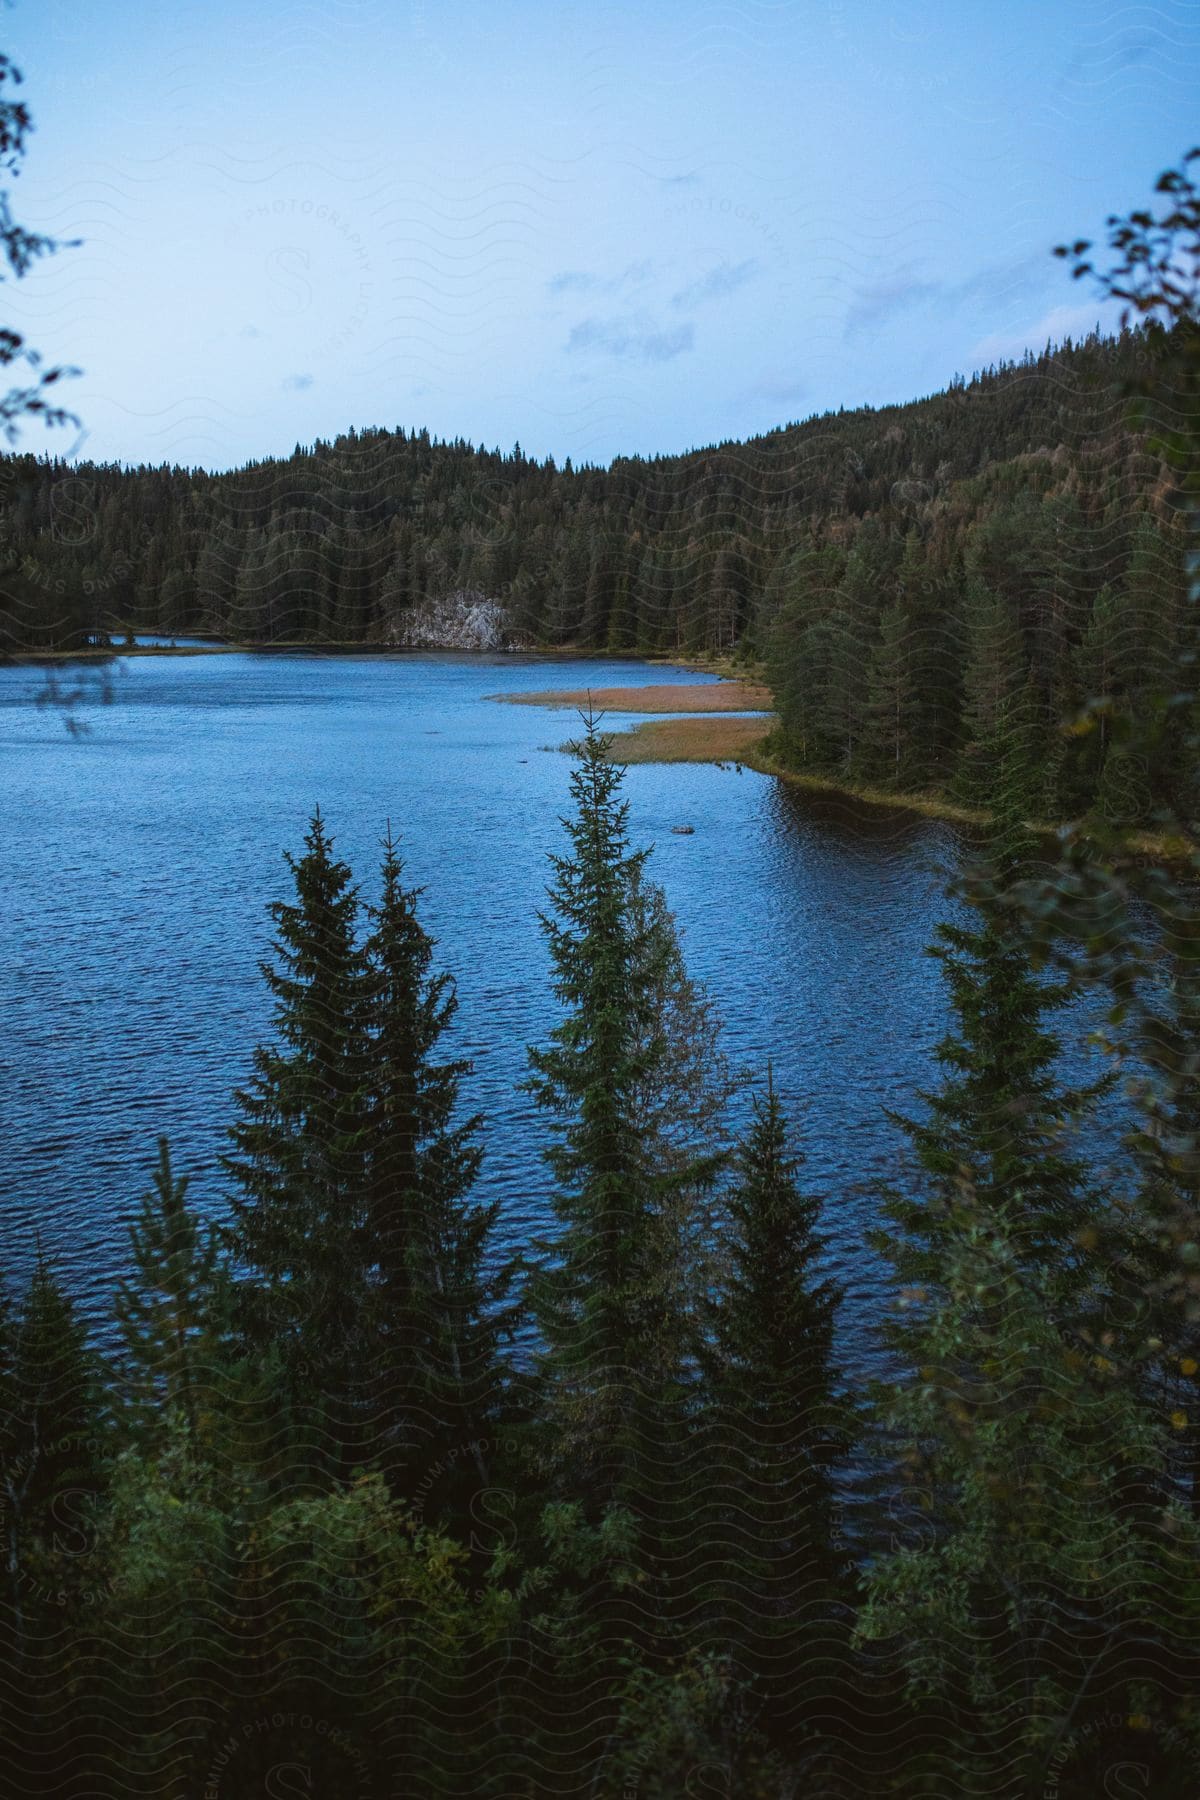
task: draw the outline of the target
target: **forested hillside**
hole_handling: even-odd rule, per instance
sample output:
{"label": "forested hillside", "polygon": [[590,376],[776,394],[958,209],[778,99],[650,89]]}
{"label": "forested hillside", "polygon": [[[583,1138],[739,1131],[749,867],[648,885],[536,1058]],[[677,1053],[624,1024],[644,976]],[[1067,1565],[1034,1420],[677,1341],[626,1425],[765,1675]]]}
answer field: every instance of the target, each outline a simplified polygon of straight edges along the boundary
{"label": "forested hillside", "polygon": [[751,440],[674,456],[581,468],[376,428],[229,473],[68,464],[25,456],[6,460],[4,510],[9,545],[4,626],[11,647],[62,649],[136,628],[210,634],[246,642],[404,642],[413,620],[457,591],[501,601],[510,643],[691,655],[742,653],[765,659],[780,710],[779,754],[796,764],[905,788],[938,788],[970,803],[999,731],[1027,730],[1038,812],[1063,814],[1100,798],[1109,811],[1144,813],[1153,771],[1129,768],[1106,725],[1073,743],[1059,723],[1095,694],[1130,700],[1155,683],[1175,645],[1183,590],[1182,556],[1157,463],[1130,422],[1123,396],[1154,348],[1138,330],[1028,356],[908,405],[824,415]]}

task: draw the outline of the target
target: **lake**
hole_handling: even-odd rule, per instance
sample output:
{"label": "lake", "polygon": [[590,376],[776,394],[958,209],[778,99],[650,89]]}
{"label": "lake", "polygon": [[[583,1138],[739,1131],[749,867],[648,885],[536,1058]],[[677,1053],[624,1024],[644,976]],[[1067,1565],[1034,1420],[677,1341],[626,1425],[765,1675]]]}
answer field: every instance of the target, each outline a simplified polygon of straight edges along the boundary
{"label": "lake", "polygon": [[[544,1040],[556,1017],[537,909],[544,903],[548,852],[562,848],[570,760],[556,750],[578,724],[575,714],[492,702],[495,692],[697,681],[695,673],[639,663],[494,656],[233,654],[137,657],[116,666],[111,704],[81,707],[88,734],[68,734],[59,715],[34,703],[46,677],[35,667],[0,668],[2,1014],[0,1220],[8,1269],[26,1267],[36,1230],[98,1325],[105,1328],[113,1278],[125,1262],[128,1221],[165,1131],[203,1209],[219,1216],[225,1187],[217,1164],[233,1088],[248,1074],[252,1046],[269,1031],[269,1000],[256,968],[269,943],[268,901],[290,894],[282,850],[299,850],[310,810],[319,802],[343,854],[373,896],[381,833],[389,820],[461,1001],[452,1047],[475,1062],[465,1099],[489,1118],[485,1188],[501,1199],[504,1239],[524,1244],[547,1220],[542,1121],[521,1089],[527,1044]],[[882,1116],[933,1076],[932,1049],[946,1026],[939,968],[922,952],[945,909],[937,870],[956,850],[949,825],[831,805],[753,771],[677,765],[631,767],[626,786],[634,841],[655,846],[650,867],[679,919],[689,966],[715,997],[734,1064],[762,1074],[768,1057],[806,1155],[808,1183],[826,1197],[831,1264],[848,1288],[843,1337],[850,1366],[870,1356],[869,1322],[879,1314],[883,1273],[863,1244],[882,1183],[896,1177],[903,1138]]]}

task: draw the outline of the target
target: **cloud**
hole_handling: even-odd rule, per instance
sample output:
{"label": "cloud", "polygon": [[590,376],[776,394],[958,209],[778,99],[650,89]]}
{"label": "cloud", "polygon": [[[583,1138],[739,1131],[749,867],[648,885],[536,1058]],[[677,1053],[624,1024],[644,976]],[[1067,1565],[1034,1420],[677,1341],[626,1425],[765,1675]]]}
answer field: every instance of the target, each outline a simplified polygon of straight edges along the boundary
{"label": "cloud", "polygon": [[690,321],[669,329],[661,328],[643,314],[606,319],[588,318],[575,325],[571,330],[567,345],[569,352],[594,350],[614,357],[654,363],[666,362],[692,349],[694,341],[694,326]]}
{"label": "cloud", "polygon": [[865,285],[858,290],[845,318],[844,335],[848,338],[878,327],[897,314],[916,306],[943,297],[945,285],[900,274],[887,281]]}
{"label": "cloud", "polygon": [[315,378],[310,374],[299,373],[286,376],[281,385],[284,390],[295,391],[302,391],[312,386]]}
{"label": "cloud", "polygon": [[723,261],[672,295],[672,305],[690,309],[711,300],[723,298],[743,286],[757,274],[759,266],[756,259],[748,259],[736,265]]}
{"label": "cloud", "polygon": [[651,275],[652,265],[648,260],[630,264],[618,274],[606,277],[583,271],[564,271],[552,277],[547,284],[550,293],[583,293],[599,295],[614,295],[645,281]]}
{"label": "cloud", "polygon": [[984,267],[957,281],[925,278],[910,266],[900,268],[886,280],[861,286],[855,293],[844,320],[844,335],[847,340],[867,330],[876,330],[901,313],[920,306],[935,306],[946,309],[986,302],[993,316],[999,305],[1044,286],[1047,278],[1055,271],[1049,252],[1025,255],[1010,262]]}
{"label": "cloud", "polygon": [[784,405],[804,400],[807,390],[803,384],[784,371],[766,371],[741,396],[746,400],[764,399],[770,402]]}

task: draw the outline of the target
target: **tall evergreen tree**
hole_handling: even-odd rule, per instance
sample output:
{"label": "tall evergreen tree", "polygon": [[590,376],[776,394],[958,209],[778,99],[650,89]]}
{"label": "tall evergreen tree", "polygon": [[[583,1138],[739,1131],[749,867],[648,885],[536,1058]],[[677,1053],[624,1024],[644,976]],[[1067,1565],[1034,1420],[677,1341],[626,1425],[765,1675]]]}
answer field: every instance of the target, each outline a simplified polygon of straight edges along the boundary
{"label": "tall evergreen tree", "polygon": [[904,602],[898,601],[884,610],[879,624],[879,637],[870,654],[865,732],[867,751],[872,767],[889,782],[899,786],[914,776],[919,756],[915,729],[917,722],[917,692],[911,670],[912,642],[911,620]]}
{"label": "tall evergreen tree", "polygon": [[726,1195],[726,1267],[719,1297],[709,1303],[710,1336],[704,1359],[708,1383],[708,1412],[701,1435],[705,1489],[696,1586],[710,1596],[716,1631],[780,1731],[797,1730],[803,1713],[828,1704],[832,1645],[843,1568],[834,1547],[832,1465],[847,1442],[847,1416],[837,1397],[832,1335],[841,1290],[820,1268],[819,1203],[798,1186],[799,1159],[790,1154],[785,1116],[769,1071],[766,1095],[755,1097],[752,1121],[738,1148],[734,1180]]}
{"label": "tall evergreen tree", "polygon": [[880,590],[887,576],[887,549],[879,530],[872,525],[861,530],[850,553],[829,614],[825,729],[835,749],[835,766],[845,773],[854,771],[860,759],[868,709],[871,647],[880,610]]}
{"label": "tall evergreen tree", "polygon": [[945,1247],[956,1231],[956,1203],[966,1183],[976,1206],[1006,1220],[1029,1261],[1045,1269],[1062,1302],[1093,1290],[1093,1271],[1084,1248],[1084,1234],[1105,1220],[1110,1204],[1067,1139],[1110,1081],[1106,1076],[1086,1087],[1066,1087],[1057,1078],[1060,1039],[1043,1024],[1070,997],[1067,984],[1053,981],[1035,966],[1027,928],[1008,895],[1018,872],[1028,866],[1031,845],[1021,825],[1022,789],[1007,803],[998,800],[983,850],[960,883],[970,911],[963,923],[940,923],[930,952],[944,969],[954,1025],[936,1050],[943,1077],[937,1090],[923,1094],[925,1117],[914,1120],[891,1114],[911,1140],[926,1181],[922,1197],[894,1196],[886,1209],[902,1238],[882,1234],[878,1241],[894,1257],[904,1279],[916,1285],[935,1279]]}
{"label": "tall evergreen tree", "polygon": [[86,1329],[39,1245],[36,1265],[11,1332],[11,1361],[5,1396],[9,1409],[0,1477],[6,1549],[6,1597],[18,1660],[31,1652],[30,1621],[44,1625],[54,1612],[44,1604],[60,1594],[69,1598],[83,1575],[81,1552],[89,1542],[95,1507],[104,1485],[106,1419],[99,1364],[88,1343]]}
{"label": "tall evergreen tree", "polygon": [[123,1367],[138,1431],[173,1413],[179,1415],[188,1441],[195,1441],[205,1398],[214,1377],[219,1337],[219,1288],[222,1271],[217,1228],[200,1224],[187,1201],[188,1177],[173,1174],[168,1139],[162,1136],[151,1190],[142,1195],[138,1217],[129,1226],[134,1272],[117,1283],[115,1310],[124,1349]]}
{"label": "tall evergreen tree", "polygon": [[[1134,1760],[1156,1776],[1146,1791],[1174,1795],[1195,1754],[1186,1696],[1195,1681],[1194,1596],[1186,1571],[1196,1554],[1197,1528],[1167,1489],[1169,1429],[1146,1400],[1140,1367],[1066,1339],[1055,1322],[1059,1293],[1048,1268],[1032,1266],[1022,1235],[963,1183],[954,1237],[943,1244],[936,1288],[925,1304],[903,1294],[903,1362],[896,1381],[879,1389],[880,1422],[906,1482],[892,1509],[890,1537],[866,1566],[860,1641],[889,1648],[920,1727],[909,1743],[901,1791],[939,1796],[1058,1793],[1082,1799],[1098,1790],[1125,1750],[1146,1746]],[[1137,1732],[1152,1720],[1167,1726],[1156,1741]]]}
{"label": "tall evergreen tree", "polygon": [[370,909],[372,931],[364,950],[368,969],[364,1015],[369,1043],[363,1130],[367,1245],[373,1268],[372,1314],[378,1332],[380,1368],[374,1389],[385,1407],[386,1429],[401,1459],[416,1446],[461,1450],[474,1443],[473,1462],[482,1470],[482,1450],[499,1397],[498,1335],[512,1323],[503,1306],[513,1267],[487,1268],[499,1202],[470,1203],[482,1159],[479,1114],[458,1121],[460,1085],[471,1066],[462,1059],[434,1060],[458,1004],[450,975],[431,972],[434,941],[420,923],[416,907],[421,891],[403,886],[403,866],[390,832],[385,842],[380,904]]}
{"label": "tall evergreen tree", "polygon": [[839,1285],[819,1269],[825,1243],[818,1229],[820,1202],[800,1189],[797,1178],[802,1159],[790,1153],[786,1120],[770,1071],[765,1094],[754,1098],[752,1121],[737,1150],[734,1181],[724,1197],[728,1265],[726,1292],[711,1309],[712,1341],[708,1364],[726,1403],[736,1407],[746,1428],[761,1435],[764,1451],[774,1442],[791,1454],[799,1444],[809,1470],[800,1485],[820,1490],[831,1448],[837,1441],[832,1352],[835,1315],[841,1296]]}
{"label": "tall evergreen tree", "polygon": [[542,916],[563,1015],[547,1048],[530,1050],[532,1093],[554,1122],[554,1141],[546,1154],[557,1185],[551,1204],[562,1228],[555,1242],[541,1246],[548,1259],[530,1285],[533,1308],[545,1346],[541,1362],[557,1465],[598,1504],[643,1496],[659,1454],[648,1435],[649,1418],[681,1404],[687,1383],[672,1319],[689,1303],[663,1276],[662,1219],[674,1196],[703,1178],[695,1155],[663,1168],[639,1112],[639,1102],[666,1052],[656,1010],[665,971],[663,930],[633,902],[647,853],[630,849],[627,803],[619,798],[623,772],[608,759],[606,742],[589,716],[570,782],[575,814],[565,821],[571,854],[553,857],[552,915]]}
{"label": "tall evergreen tree", "polygon": [[1033,688],[1019,626],[1009,599],[987,588],[977,575],[968,579],[965,613],[967,658],[964,675],[966,742],[959,778],[959,792],[973,806],[988,808],[1003,805],[1015,812],[1020,783],[1022,811],[1017,815],[1023,822],[1040,815],[1038,784],[1037,729],[1039,702]]}
{"label": "tall evergreen tree", "polygon": [[221,1160],[235,1182],[228,1239],[238,1275],[237,1310],[243,1342],[252,1350],[277,1352],[293,1392],[317,1402],[342,1392],[365,1321],[369,1289],[363,1150],[366,970],[355,932],[359,900],[348,866],[337,858],[318,808],[310,824],[302,857],[285,856],[295,884],[295,902],[273,902],[276,966],[259,965],[275,1001],[276,1040],[255,1050],[253,1078],[235,1097],[241,1113],[231,1130],[234,1152]]}

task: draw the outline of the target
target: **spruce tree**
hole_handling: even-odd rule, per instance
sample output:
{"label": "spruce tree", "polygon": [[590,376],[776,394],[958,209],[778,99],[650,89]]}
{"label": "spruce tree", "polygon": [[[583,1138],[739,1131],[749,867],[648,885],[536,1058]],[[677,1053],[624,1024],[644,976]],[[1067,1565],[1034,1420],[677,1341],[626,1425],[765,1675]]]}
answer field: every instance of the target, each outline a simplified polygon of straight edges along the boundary
{"label": "spruce tree", "polygon": [[905,603],[899,601],[886,608],[880,620],[879,637],[870,654],[865,738],[871,765],[886,781],[900,787],[916,770],[918,753],[914,737],[917,718],[917,691],[911,673],[912,625]]}
{"label": "spruce tree", "polygon": [[835,1316],[841,1295],[837,1283],[819,1272],[824,1241],[819,1232],[820,1201],[800,1189],[797,1178],[802,1159],[789,1151],[787,1122],[769,1070],[766,1095],[754,1097],[752,1121],[737,1150],[734,1182],[725,1194],[727,1289],[712,1312],[713,1344],[709,1361],[725,1402],[736,1407],[747,1429],[762,1435],[763,1446],[778,1442],[789,1452],[802,1443],[814,1487],[820,1488],[830,1446],[836,1441],[832,1350]]}
{"label": "spruce tree", "polygon": [[[906,1482],[890,1507],[889,1537],[867,1564],[858,1630],[861,1642],[888,1648],[920,1727],[906,1750],[905,1789],[935,1796],[1060,1793],[1078,1798],[1096,1792],[1124,1749],[1143,1743],[1161,1783],[1146,1790],[1171,1795],[1195,1754],[1186,1696],[1195,1683],[1194,1592],[1187,1572],[1200,1548],[1196,1525],[1167,1491],[1170,1429],[1147,1402],[1140,1367],[1066,1339],[1054,1321],[1059,1294],[1048,1270],[1030,1265],[1026,1245],[989,1203],[980,1206],[965,1182],[956,1209],[957,1231],[943,1248],[937,1288],[924,1304],[901,1290],[904,1356],[896,1381],[879,1389],[879,1418]],[[1164,1720],[1167,1731],[1139,1738],[1138,1723]],[[1115,1729],[1118,1719],[1130,1725],[1124,1742]]]}
{"label": "spruce tree", "polygon": [[967,737],[958,779],[959,794],[971,805],[984,808],[996,799],[998,765],[1012,757],[1018,746],[1027,747],[1027,733],[1030,722],[1027,690],[1028,668],[1019,626],[1010,601],[988,588],[976,574],[968,579],[965,609],[966,659],[964,674],[964,719]]}
{"label": "spruce tree", "polygon": [[769,1071],[766,1095],[755,1097],[752,1119],[737,1151],[734,1181],[725,1195],[726,1265],[721,1293],[709,1307],[710,1338],[704,1357],[710,1407],[701,1436],[705,1487],[696,1592],[710,1594],[719,1644],[733,1651],[735,1665],[773,1716],[774,1729],[795,1728],[806,1706],[828,1703],[831,1643],[842,1568],[833,1539],[832,1464],[845,1445],[847,1418],[836,1394],[832,1333],[841,1290],[821,1270],[820,1204],[797,1184],[800,1160],[789,1152],[786,1120]]}
{"label": "spruce tree", "polygon": [[635,935],[645,934],[646,954],[653,973],[647,1018],[637,1046],[645,1054],[645,1070],[632,1098],[651,1169],[661,1178],[677,1176],[673,1182],[664,1181],[654,1228],[654,1259],[662,1273],[664,1302],[660,1312],[660,1356],[667,1366],[683,1366],[693,1354],[703,1331],[703,1300],[717,1282],[717,1177],[729,1154],[729,1108],[743,1081],[733,1073],[722,1044],[722,1025],[705,987],[689,975],[679,931],[663,890],[646,876],[644,867],[635,875],[630,888],[630,922]]}
{"label": "spruce tree", "polygon": [[119,1281],[114,1305],[124,1349],[123,1368],[136,1432],[141,1434],[173,1413],[179,1415],[188,1442],[195,1441],[218,1350],[219,1288],[222,1272],[217,1229],[199,1223],[187,1201],[188,1178],[173,1173],[168,1140],[159,1138],[159,1155],[151,1189],[142,1196],[138,1218],[129,1226],[134,1273]]}
{"label": "spruce tree", "polygon": [[904,1280],[914,1285],[937,1279],[941,1256],[957,1229],[957,1201],[966,1183],[975,1205],[1005,1220],[1029,1262],[1045,1270],[1064,1307],[1101,1305],[1086,1235],[1108,1219],[1111,1203],[1067,1140],[1113,1079],[1109,1075],[1085,1086],[1068,1087],[1058,1079],[1060,1039],[1045,1023],[1070,998],[1069,984],[1051,979],[1036,966],[1027,928],[1010,895],[1019,872],[1030,865],[1031,843],[1021,827],[1020,787],[1015,801],[998,800],[982,851],[965,872],[958,891],[968,904],[963,923],[940,922],[930,952],[944,969],[953,1024],[935,1052],[943,1077],[937,1089],[922,1094],[925,1116],[914,1119],[888,1113],[911,1140],[925,1181],[919,1196],[893,1195],[885,1210],[900,1235],[885,1231],[874,1240],[892,1257]]}
{"label": "spruce tree", "polygon": [[431,972],[434,941],[420,923],[416,907],[421,891],[403,886],[403,866],[390,832],[385,841],[381,902],[370,910],[372,930],[364,950],[368,969],[364,1017],[369,1043],[363,1133],[367,1244],[372,1267],[371,1310],[381,1367],[373,1389],[385,1407],[386,1432],[402,1463],[417,1446],[459,1450],[476,1445],[470,1460],[482,1471],[482,1449],[501,1390],[497,1336],[512,1323],[504,1304],[513,1269],[508,1263],[492,1274],[487,1267],[499,1202],[471,1203],[482,1159],[479,1115],[458,1120],[460,1084],[471,1066],[461,1058],[437,1062],[436,1053],[458,1005],[450,974]]}
{"label": "spruce tree", "polygon": [[856,537],[837,588],[827,622],[826,732],[835,748],[835,766],[843,773],[854,773],[861,759],[870,695],[870,659],[880,608],[880,590],[888,577],[888,547],[874,521],[865,523]]}
{"label": "spruce tree", "polygon": [[241,1113],[230,1131],[235,1151],[221,1160],[235,1183],[228,1239],[238,1279],[236,1310],[242,1342],[253,1354],[276,1353],[292,1393],[329,1401],[344,1391],[363,1330],[369,1293],[363,1160],[365,967],[355,934],[359,899],[348,866],[337,858],[318,809],[307,832],[303,857],[285,856],[295,884],[295,902],[274,902],[270,909],[277,926],[276,965],[259,965],[275,1001],[275,1041],[255,1049],[253,1079],[235,1096]]}
{"label": "spruce tree", "polygon": [[[928,1112],[918,1120],[895,1117],[911,1140],[930,1185],[930,1199],[896,1200],[888,1210],[915,1243],[930,1243],[952,1231],[953,1200],[963,1179],[969,1179],[980,1203],[1010,1213],[1031,1260],[1060,1260],[1064,1276],[1082,1261],[1076,1238],[1101,1205],[1083,1164],[1064,1147],[1065,1133],[1096,1096],[1097,1088],[1067,1089],[1055,1077],[1060,1040],[1043,1026],[1043,1015],[1066,1002],[1066,989],[1035,972],[1021,937],[999,920],[983,918],[966,925],[940,924],[934,954],[945,968],[956,1026],[936,1051],[945,1076],[940,1088],[922,1095]],[[917,1281],[934,1266],[914,1250],[905,1256],[911,1278]]]}
{"label": "spruce tree", "polygon": [[692,1154],[663,1168],[638,1105],[666,1055],[657,1009],[665,972],[665,940],[659,925],[634,903],[647,852],[630,849],[627,804],[619,797],[624,772],[608,759],[606,742],[589,716],[570,784],[576,811],[565,822],[571,854],[553,857],[552,913],[542,917],[564,1015],[545,1049],[531,1049],[531,1092],[553,1121],[554,1139],[546,1155],[557,1186],[551,1203],[562,1230],[553,1242],[539,1246],[547,1259],[531,1283],[532,1306],[545,1346],[541,1361],[552,1440],[552,1459],[595,1504],[644,1497],[661,1453],[650,1440],[649,1421],[679,1410],[690,1380],[680,1360],[678,1319],[689,1303],[663,1265],[663,1220],[676,1194],[703,1181],[702,1159]]}
{"label": "spruce tree", "polygon": [[47,1629],[62,1630],[61,1606],[72,1598],[83,1577],[97,1502],[104,1486],[106,1419],[99,1364],[88,1343],[86,1329],[39,1245],[36,1265],[12,1328],[3,1468],[0,1475],[6,1549],[6,1594],[17,1661],[37,1649],[32,1639]]}

